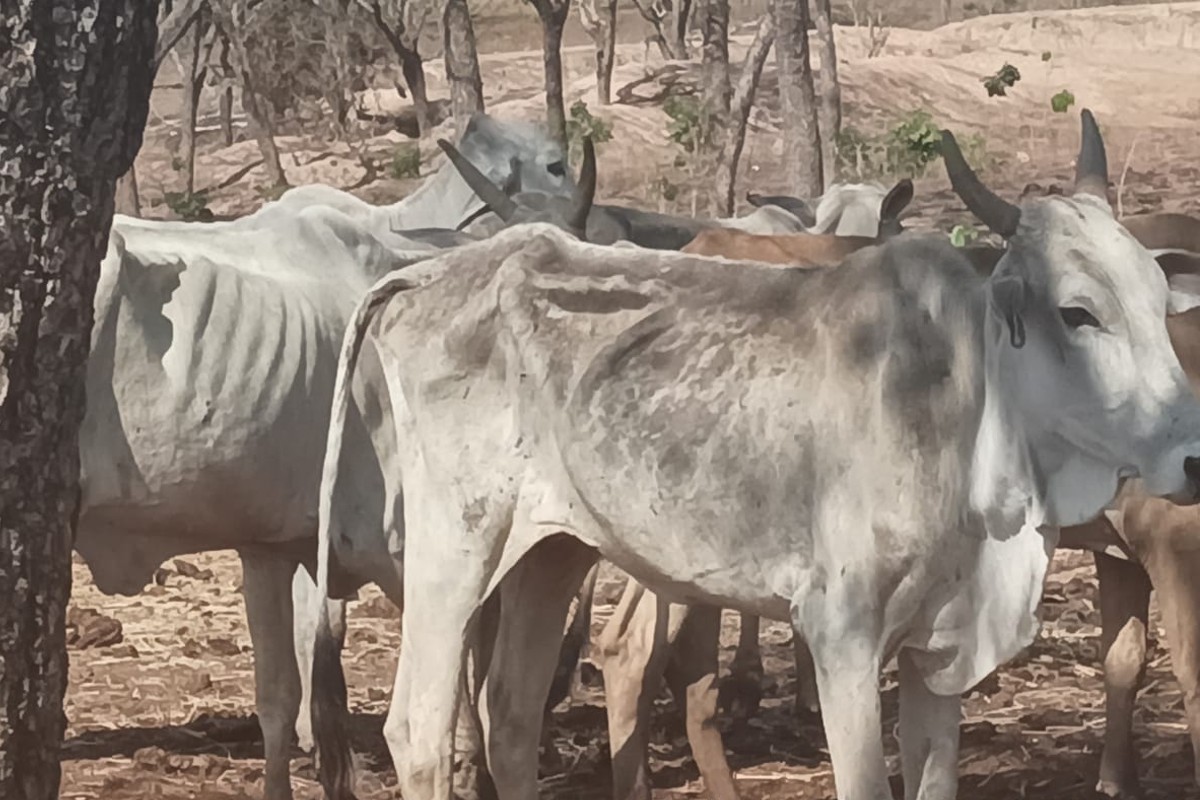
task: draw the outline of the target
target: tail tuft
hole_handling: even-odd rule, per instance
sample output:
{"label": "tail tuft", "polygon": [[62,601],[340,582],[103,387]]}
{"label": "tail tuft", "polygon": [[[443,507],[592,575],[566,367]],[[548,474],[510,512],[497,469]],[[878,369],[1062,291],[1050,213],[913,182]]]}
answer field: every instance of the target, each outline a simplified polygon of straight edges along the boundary
{"label": "tail tuft", "polygon": [[317,752],[318,774],[327,800],[357,800],[353,790],[353,765],[347,730],[347,691],[341,660],[341,647],[331,628],[328,615],[322,610],[313,655],[312,704],[312,726]]}

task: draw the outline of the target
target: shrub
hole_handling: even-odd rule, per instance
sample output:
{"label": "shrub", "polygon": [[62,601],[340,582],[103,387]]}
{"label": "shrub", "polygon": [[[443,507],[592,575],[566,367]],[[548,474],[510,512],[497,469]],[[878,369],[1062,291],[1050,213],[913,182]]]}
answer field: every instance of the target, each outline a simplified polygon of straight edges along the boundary
{"label": "shrub", "polygon": [[403,142],[398,144],[392,156],[388,171],[391,177],[395,179],[416,178],[420,176],[420,170],[421,158],[419,146],[414,143]]}
{"label": "shrub", "polygon": [[210,221],[213,217],[212,212],[208,207],[207,194],[203,191],[193,192],[183,191],[181,192],[165,192],[164,199],[167,205],[174,214],[184,221]]}
{"label": "shrub", "polygon": [[566,124],[571,161],[576,162],[582,155],[582,142],[585,137],[590,137],[595,145],[610,141],[612,137],[612,129],[610,124],[602,118],[594,116],[588,109],[586,103],[582,100],[578,100],[570,107]]}

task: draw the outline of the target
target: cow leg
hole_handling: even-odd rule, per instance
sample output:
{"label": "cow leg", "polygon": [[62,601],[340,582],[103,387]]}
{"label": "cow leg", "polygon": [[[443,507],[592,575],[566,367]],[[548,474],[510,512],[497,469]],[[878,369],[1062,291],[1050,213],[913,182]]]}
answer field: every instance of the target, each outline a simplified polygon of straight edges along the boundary
{"label": "cow leg", "polygon": [[1106,696],[1106,725],[1097,792],[1114,797],[1135,796],[1140,792],[1132,730],[1132,720],[1137,692],[1144,674],[1150,583],[1146,574],[1138,564],[1095,552],[1094,557],[1098,576],[1102,626],[1101,642]]}
{"label": "cow leg", "polygon": [[265,762],[265,800],[290,800],[292,796],[290,781],[290,748],[299,710],[301,694],[300,674],[296,662],[293,637],[292,587],[295,562],[273,557],[242,553],[241,557],[243,568],[243,587],[249,630],[254,652],[256,706],[263,737]]}
{"label": "cow leg", "polygon": [[[648,731],[652,702],[658,691],[667,662],[669,616],[674,609],[636,581],[630,578],[615,610],[601,633],[595,650],[603,676],[613,774],[613,796],[615,800],[649,800]],[[687,615],[687,606],[679,606],[679,617]]]}
{"label": "cow leg", "polygon": [[804,639],[794,634],[793,639],[793,649],[796,674],[796,690],[794,710],[798,718],[802,719],[818,714],[820,710],[814,662],[812,653]]}
{"label": "cow leg", "polygon": [[739,639],[728,678],[721,683],[720,691],[722,704],[736,723],[741,723],[753,716],[757,711],[762,697],[764,671],[759,640],[760,620],[758,616],[742,613],[739,616]]}
{"label": "cow leg", "polygon": [[956,796],[958,780],[959,726],[961,719],[961,696],[940,696],[931,692],[913,661],[910,650],[901,650],[899,655],[900,703],[899,737],[906,800],[953,800]]}
{"label": "cow leg", "polygon": [[840,584],[827,586],[824,592],[809,592],[793,601],[792,614],[794,633],[807,641],[813,655],[822,716],[839,800],[892,800],[881,738],[881,708],[879,678],[882,663],[878,633],[853,626],[867,624],[875,612],[869,608],[848,616],[845,609],[862,608],[861,598],[850,599],[841,588],[854,583],[843,575]]}
{"label": "cow leg", "polygon": [[314,746],[311,711],[313,650],[319,618],[322,613],[329,614],[340,650],[344,640],[346,604],[344,600],[321,599],[316,584],[303,566],[299,566],[294,573],[292,587],[294,630],[293,638],[301,685],[301,697],[296,729],[298,746],[306,752],[311,751]]}
{"label": "cow leg", "polygon": [[1196,580],[1200,566],[1200,553],[1177,548],[1164,548],[1156,551],[1148,561],[1147,565],[1158,600],[1174,673],[1181,687],[1194,756],[1195,781],[1200,785],[1200,583]]}
{"label": "cow leg", "polygon": [[716,723],[718,700],[718,656],[722,612],[720,608],[708,606],[693,607],[682,624],[672,647],[666,670],[666,679],[678,706],[684,714],[688,739],[709,796],[716,800],[737,800],[738,796],[732,774],[725,756],[724,744]]}
{"label": "cow leg", "polygon": [[499,799],[537,798],[538,754],[545,705],[556,668],[569,606],[587,573],[596,560],[596,551],[569,536],[558,535],[539,541],[500,582],[500,619],[488,668],[481,715],[486,720],[488,765]]}

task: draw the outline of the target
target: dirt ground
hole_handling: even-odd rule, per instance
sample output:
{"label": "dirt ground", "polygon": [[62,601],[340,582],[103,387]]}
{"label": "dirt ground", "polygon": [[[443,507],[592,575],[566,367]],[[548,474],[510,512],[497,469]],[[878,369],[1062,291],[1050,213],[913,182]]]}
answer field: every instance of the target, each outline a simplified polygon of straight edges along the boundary
{"label": "dirt ground", "polygon": [[[1052,114],[1048,97],[1064,87],[1097,113],[1108,141],[1110,164],[1125,212],[1160,209],[1200,210],[1200,143],[1195,136],[1200,106],[1200,2],[1068,12],[1039,11],[976,19],[935,30],[892,29],[882,55],[868,59],[862,30],[838,29],[847,123],[867,130],[921,107],[957,131],[982,133],[993,161],[987,179],[1014,197],[1030,184],[1066,183],[1077,141],[1078,114]],[[63,798],[191,798],[210,800],[261,796],[262,749],[254,711],[252,658],[240,592],[241,575],[236,555],[220,552],[189,557],[164,566],[154,586],[136,598],[105,597],[92,586],[86,566],[76,565],[72,615],[89,639],[72,646]],[[1060,552],[1046,587],[1044,632],[1029,650],[966,699],[960,796],[981,800],[1091,798],[1104,726],[1095,579],[1090,556]],[[769,683],[760,715],[742,730],[727,731],[726,743],[746,798],[833,798],[832,778],[820,726],[798,723],[792,712],[793,679],[786,625],[764,626]],[[623,30],[615,87],[630,87],[626,102],[593,110],[613,123],[616,139],[600,149],[601,194],[665,207],[646,177],[670,169],[675,154],[663,134],[666,118],[656,104],[639,101],[667,76],[689,79],[646,54],[636,19]],[[381,734],[400,639],[398,615],[373,589],[352,606],[346,659],[362,797],[393,797],[395,779]],[[1198,797],[1189,785],[1193,769],[1179,691],[1164,650],[1155,648],[1135,719],[1146,800]],[[544,757],[542,794],[554,798],[607,798],[610,786],[602,691],[593,679],[582,694],[555,713],[555,752]],[[262,202],[256,146],[250,139],[222,149],[209,132],[202,140],[198,184],[212,189],[210,205],[220,213],[245,213]],[[173,167],[175,89],[160,75],[147,142],[137,165],[146,214],[165,217],[162,193],[179,187]],[[490,111],[531,118],[540,112],[540,52],[493,52],[483,58]],[[291,183],[319,181],[347,188],[363,182],[365,172],[347,145],[299,133],[280,138]],[[656,719],[652,775],[658,798],[703,794],[670,700],[664,692]],[[779,132],[769,71],[746,151],[743,188],[774,192]],[[918,185],[913,226],[945,228],[967,218],[937,166]],[[590,46],[567,50],[567,102],[592,96]],[[985,98],[979,79],[1007,61],[1019,67],[1024,78],[1007,98]],[[395,200],[415,184],[381,177],[354,190],[374,203]],[[297,752],[294,783],[300,800],[320,797],[311,760]],[[500,14],[488,41],[523,46],[529,20],[512,22]],[[924,29],[933,0],[899,0],[888,13]],[[883,682],[889,753],[895,755],[896,682],[891,674]],[[401,136],[378,130],[359,144],[385,158]],[[602,589],[595,626],[611,613],[617,589],[611,582]],[[730,658],[736,638],[736,617],[727,613],[723,658]],[[432,96],[445,96],[439,61],[429,63]],[[440,164],[434,148],[422,145],[424,175]],[[742,32],[731,46],[737,61],[750,36]],[[89,615],[93,611],[120,623],[121,629]]]}

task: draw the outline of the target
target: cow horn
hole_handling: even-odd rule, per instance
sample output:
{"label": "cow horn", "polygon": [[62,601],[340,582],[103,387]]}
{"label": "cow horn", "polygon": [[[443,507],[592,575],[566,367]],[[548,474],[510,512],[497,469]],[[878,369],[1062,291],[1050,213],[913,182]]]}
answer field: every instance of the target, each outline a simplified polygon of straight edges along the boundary
{"label": "cow horn", "polygon": [[1010,237],[1016,232],[1020,219],[1020,208],[1004,200],[987,188],[968,165],[953,135],[948,130],[942,130],[940,147],[953,189],[975,216],[994,232],[1006,238]]}
{"label": "cow horn", "polygon": [[1081,122],[1082,132],[1080,149],[1076,164],[1076,172],[1074,193],[1079,194],[1091,194],[1107,201],[1108,168],[1105,148],[1102,137],[1092,112],[1088,108],[1081,111]]}
{"label": "cow horn", "polygon": [[439,139],[436,141],[467,184],[483,202],[487,204],[503,221],[508,222],[517,211],[517,204],[445,139]]}
{"label": "cow horn", "polygon": [[584,137],[582,142],[583,150],[583,161],[579,177],[573,193],[570,213],[567,222],[575,231],[586,232],[587,222],[593,203],[596,186],[596,162],[594,146],[591,137]]}

